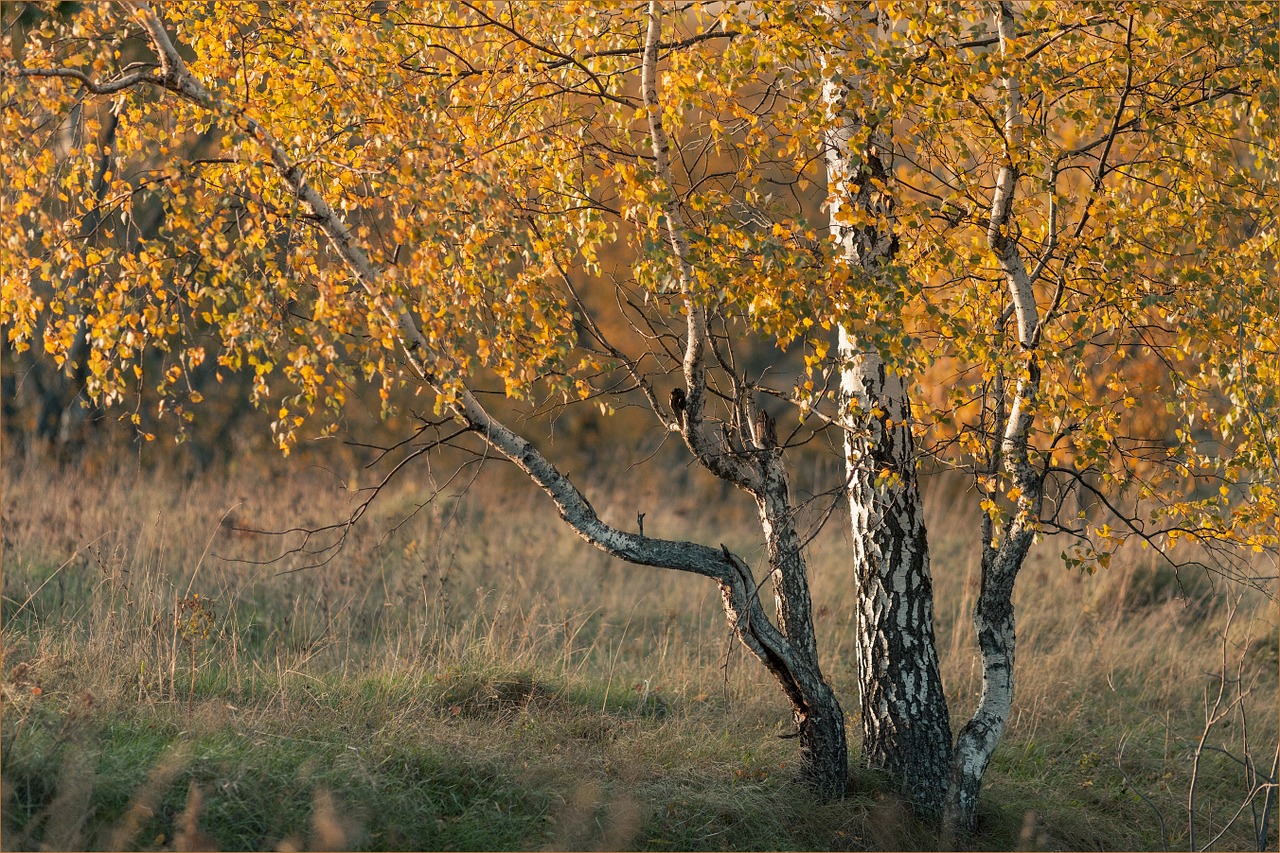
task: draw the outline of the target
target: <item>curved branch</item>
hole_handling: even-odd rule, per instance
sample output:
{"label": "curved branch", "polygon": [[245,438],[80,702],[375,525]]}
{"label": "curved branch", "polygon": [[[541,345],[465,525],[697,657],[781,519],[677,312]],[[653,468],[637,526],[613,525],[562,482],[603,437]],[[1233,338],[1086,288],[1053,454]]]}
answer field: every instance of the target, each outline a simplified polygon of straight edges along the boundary
{"label": "curved branch", "polygon": [[33,68],[19,67],[11,70],[17,77],[36,78],[63,78],[75,80],[91,93],[99,95],[114,94],[140,84],[146,84],[161,87],[167,87],[164,74],[137,72],[103,83],[96,82],[78,69],[66,68]]}
{"label": "curved branch", "polygon": [[689,448],[704,466],[720,477],[758,494],[762,484],[757,473],[731,456],[720,453],[703,424],[703,412],[707,395],[705,357],[708,335],[706,309],[692,291],[695,277],[684,219],[676,197],[670,162],[671,141],[663,125],[661,104],[658,99],[656,76],[661,30],[662,9],[659,0],[649,0],[648,22],[641,68],[641,91],[647,115],[656,171],[665,188],[661,204],[671,246],[677,262],[678,279],[687,315],[687,333],[683,362],[686,390],[684,410],[678,425]]}
{"label": "curved branch", "polygon": [[[776,628],[765,614],[749,566],[723,546],[718,550],[693,542],[656,539],[622,530],[603,522],[583,493],[528,441],[489,414],[462,375],[452,370],[440,377],[432,373],[432,352],[410,309],[395,291],[384,288],[382,270],[369,258],[342,217],[310,183],[288,149],[264,125],[236,107],[220,102],[187,68],[159,14],[143,0],[131,5],[158,55],[163,88],[211,112],[230,119],[268,152],[272,167],[311,212],[339,258],[389,322],[393,323],[410,368],[437,394],[467,430],[475,431],[489,446],[518,466],[552,499],[563,520],[582,538],[600,550],[633,563],[693,573],[716,580],[721,588],[726,613],[737,637],[762,661],[789,697],[802,735],[802,760],[817,763],[832,757],[813,777],[837,795],[845,788],[843,713],[817,667],[816,657],[803,641],[793,643],[786,625]],[[700,406],[707,390],[702,352],[707,336],[705,313],[692,300],[690,267],[679,214],[672,199],[666,206],[673,243],[682,262],[684,293],[693,316],[684,362],[687,378]],[[703,463],[741,484],[765,481],[764,468],[758,473],[746,460],[709,457]],[[650,37],[646,44],[646,94],[649,105],[656,106],[655,72],[659,21],[655,2],[650,19]],[[669,143],[655,109],[650,114],[655,147],[664,159],[661,170],[670,182],[670,167],[666,159]],[[689,428],[695,416],[682,425],[687,442],[705,452],[708,440],[702,431]],[[425,449],[416,450],[394,467],[388,477],[393,477]],[[827,750],[817,759],[813,747],[820,742]],[[344,533],[353,519],[332,528]],[[780,464],[780,457],[771,453],[766,457]],[[359,518],[369,501],[353,514]]]}
{"label": "curved branch", "polygon": [[[1005,274],[1017,321],[1019,342],[1026,349],[1033,349],[1038,328],[1038,318],[1033,286],[1034,279],[1029,276],[1015,240],[1009,233],[1012,208],[1019,174],[1012,155],[1012,137],[1017,127],[1023,124],[1022,101],[1019,81],[1014,75],[1001,78],[1006,91],[1005,116],[1002,134],[1005,161],[1000,167],[992,200],[987,232],[987,245],[996,255]],[[1011,3],[1001,1],[998,22],[999,41],[1002,57],[1007,53],[1009,44],[1017,35]]]}
{"label": "curved branch", "polygon": [[[401,331],[401,344],[414,370],[439,393],[445,384],[457,387],[453,410],[489,444],[520,467],[555,501],[558,511],[580,536],[605,551],[634,563],[692,572],[723,581],[727,577],[722,552],[692,543],[658,540],[626,533],[603,523],[583,494],[530,443],[493,418],[459,377],[435,377],[426,365],[431,349],[402,299],[395,295],[382,302],[384,315]],[[268,149],[273,166],[315,214],[316,220],[347,267],[351,269],[370,296],[380,297],[379,272],[338,213],[311,185],[281,143],[260,123],[239,110],[227,110],[189,72],[157,13],[144,1],[134,7],[159,55],[166,88],[210,110],[232,112],[243,128]]]}

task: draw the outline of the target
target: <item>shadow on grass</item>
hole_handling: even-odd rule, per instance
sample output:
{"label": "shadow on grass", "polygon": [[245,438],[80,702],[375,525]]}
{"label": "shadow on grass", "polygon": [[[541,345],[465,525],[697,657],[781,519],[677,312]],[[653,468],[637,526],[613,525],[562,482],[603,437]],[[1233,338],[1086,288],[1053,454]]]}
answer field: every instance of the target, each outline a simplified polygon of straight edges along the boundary
{"label": "shadow on grass", "polygon": [[722,732],[718,711],[694,708],[655,714],[646,702],[634,701],[602,711],[595,693],[553,689],[523,673],[455,673],[415,688],[378,679],[333,686],[346,695],[282,693],[270,704],[239,708],[217,698],[106,709],[84,705],[62,693],[4,719],[3,849],[295,849],[444,850],[585,849],[930,849],[934,838],[873,775],[857,774],[852,797],[823,805],[796,783],[772,732],[759,729],[740,738]]}

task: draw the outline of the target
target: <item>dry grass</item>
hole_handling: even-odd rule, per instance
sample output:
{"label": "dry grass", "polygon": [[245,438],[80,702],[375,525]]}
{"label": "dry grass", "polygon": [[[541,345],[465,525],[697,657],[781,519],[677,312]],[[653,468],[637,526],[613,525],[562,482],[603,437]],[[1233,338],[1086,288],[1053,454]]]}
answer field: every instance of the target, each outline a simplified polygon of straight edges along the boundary
{"label": "dry grass", "polygon": [[[174,476],[124,466],[91,472],[10,459],[4,468],[4,848],[267,848],[834,849],[927,848],[933,840],[868,776],[846,802],[816,808],[787,781],[795,742],[778,739],[788,716],[780,694],[728,638],[715,588],[700,579],[621,565],[591,550],[560,525],[545,498],[503,469],[486,470],[464,490],[454,485],[420,508],[430,485],[410,482],[384,495],[327,565],[295,572],[300,558],[257,566],[303,538],[250,535],[237,530],[313,527],[341,520],[357,500],[330,472],[246,465],[242,472]],[[1222,672],[1226,594],[1196,587],[1190,601],[1145,552],[1126,554],[1109,573],[1087,578],[1063,569],[1052,541],[1041,544],[1020,582],[1018,696],[1006,738],[990,774],[979,847],[1160,848],[1187,846],[1191,755]],[[939,486],[929,496],[941,652],[956,725],[974,704],[980,676],[967,615],[977,583],[976,516],[962,492]],[[674,492],[668,482],[603,482],[590,496],[605,519],[623,525],[644,510],[647,533],[724,543],[762,564],[750,506],[691,473]],[[1225,653],[1230,669],[1255,685],[1250,718],[1225,717],[1206,741],[1242,756],[1246,734],[1255,760],[1268,766],[1275,746],[1276,637],[1274,604],[1246,597],[1235,616]],[[821,648],[856,735],[849,569],[838,517],[813,543],[810,555]],[[1202,753],[1196,814],[1200,844],[1219,832],[1244,797],[1243,775],[1222,753]],[[1251,846],[1248,809],[1214,844],[1223,850]],[[190,629],[195,595],[212,618],[208,634]]]}

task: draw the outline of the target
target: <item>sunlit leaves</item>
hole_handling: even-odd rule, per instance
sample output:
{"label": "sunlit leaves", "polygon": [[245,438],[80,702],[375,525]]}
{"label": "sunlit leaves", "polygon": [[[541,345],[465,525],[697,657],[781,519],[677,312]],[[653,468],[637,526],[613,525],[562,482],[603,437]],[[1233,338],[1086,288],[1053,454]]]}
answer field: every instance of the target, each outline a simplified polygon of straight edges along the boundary
{"label": "sunlit leaves", "polygon": [[[199,364],[252,373],[254,395],[270,408],[280,443],[332,428],[357,385],[389,404],[398,386],[421,384],[405,358],[394,306],[404,305],[430,347],[424,367],[443,383],[480,376],[512,396],[588,397],[607,359],[586,340],[583,310],[606,305],[593,320],[655,330],[677,328],[682,313],[663,205],[675,201],[686,220],[694,270],[689,293],[735,335],[751,329],[791,348],[803,368],[793,395],[806,412],[832,404],[833,327],[842,324],[916,384],[917,433],[943,463],[978,471],[992,454],[995,417],[1027,362],[1009,318],[1009,290],[987,235],[998,169],[1011,165],[1019,174],[1011,218],[1001,232],[1040,275],[1032,289],[1046,321],[1036,345],[1042,377],[1032,441],[1035,462],[1162,505],[1188,525],[1264,546],[1276,489],[1276,193],[1276,10],[1272,4],[1180,4],[1164,9],[1057,3],[1018,4],[1019,34],[1001,54],[987,10],[941,4],[878,4],[888,24],[883,38],[870,14],[831,15],[812,3],[698,4],[666,19],[660,65],[662,119],[673,140],[673,186],[657,178],[637,83],[643,16],[617,3],[389,4],[367,14],[346,4],[213,4],[164,10],[194,74],[214,95],[217,109],[142,84],[94,98],[72,78],[3,76],[2,318],[10,341],[89,368],[91,392],[105,402],[126,399],[144,382],[185,418],[196,401],[185,376]],[[842,81],[842,113],[864,122],[853,143],[866,146],[877,123],[892,140],[893,174],[851,181],[893,215],[845,205],[844,226],[895,230],[897,254],[873,276],[842,262],[827,236],[824,81]],[[92,5],[5,36],[5,67],[75,69],[106,82],[155,59],[124,6]],[[337,211],[377,270],[372,280],[354,273],[284,175],[293,168]],[[1005,79],[1017,79],[1024,113],[1005,129]],[[1014,483],[993,483],[990,499],[998,514],[1018,504]],[[280,142],[288,163],[279,163],[251,122]]]}

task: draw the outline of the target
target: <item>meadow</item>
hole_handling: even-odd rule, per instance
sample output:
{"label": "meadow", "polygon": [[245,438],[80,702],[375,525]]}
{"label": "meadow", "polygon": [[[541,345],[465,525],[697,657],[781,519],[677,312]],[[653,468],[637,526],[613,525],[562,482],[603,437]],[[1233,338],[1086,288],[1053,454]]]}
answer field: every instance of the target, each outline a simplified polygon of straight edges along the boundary
{"label": "meadow", "polygon": [[[763,670],[729,639],[716,588],[700,578],[623,565],[592,550],[560,524],[548,500],[501,464],[440,483],[420,471],[387,488],[323,566],[299,554],[268,562],[307,539],[300,531],[343,520],[362,497],[346,488],[360,473],[260,461],[199,472],[152,470],[135,462],[58,464],[39,456],[10,456],[3,469],[3,848],[14,849],[933,849],[938,841],[873,774],[857,769],[857,703],[847,536],[839,508],[809,547],[810,566],[824,667],[847,712],[854,780],[848,799],[821,806],[791,780],[796,751],[785,701]],[[1017,691],[1011,723],[989,774],[973,849],[1274,849],[1277,820],[1250,787],[1276,768],[1277,605],[1204,576],[1170,573],[1149,550],[1122,550],[1107,571],[1090,576],[1063,568],[1060,542],[1041,542],[1019,581]],[[962,485],[936,480],[926,487],[942,662],[956,727],[976,702],[981,674],[968,616],[977,578],[976,512]],[[590,497],[605,518],[620,523],[644,509],[651,534],[726,543],[761,567],[764,561],[751,506],[697,480],[681,491],[632,471],[594,484]]]}

